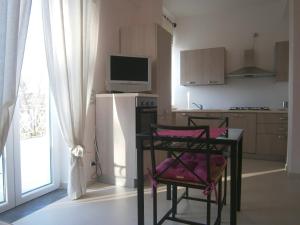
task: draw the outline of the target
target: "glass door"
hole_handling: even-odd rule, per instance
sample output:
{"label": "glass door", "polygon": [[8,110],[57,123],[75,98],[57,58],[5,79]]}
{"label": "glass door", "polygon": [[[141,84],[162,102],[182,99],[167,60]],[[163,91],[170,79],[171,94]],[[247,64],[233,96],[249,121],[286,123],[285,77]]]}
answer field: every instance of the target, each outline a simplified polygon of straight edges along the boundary
{"label": "glass door", "polygon": [[6,211],[7,210],[15,206],[15,198],[14,179],[12,179],[14,176],[13,154],[13,152],[11,151],[7,151],[6,148],[11,147],[10,145],[12,142],[12,137],[10,134],[7,141],[11,143],[5,146],[4,151],[1,157],[0,158],[0,212]]}
{"label": "glass door", "polygon": [[41,1],[32,1],[32,5],[24,56],[20,82],[19,89],[19,93],[17,105],[15,113],[14,133],[15,165],[15,182],[16,204],[19,204],[46,193],[58,187],[57,183],[54,179],[55,170],[54,161],[54,154],[52,146],[51,129],[51,120],[50,113],[52,109],[50,102],[50,93],[43,31]]}
{"label": "glass door", "polygon": [[50,93],[43,32],[42,20],[41,1],[33,0],[26,42],[20,82],[18,99],[16,105],[12,124],[6,146],[5,152],[0,159],[0,212],[8,209],[59,188],[58,154],[53,147],[53,140],[52,136],[53,130],[58,131],[58,126],[52,121],[55,121]]}

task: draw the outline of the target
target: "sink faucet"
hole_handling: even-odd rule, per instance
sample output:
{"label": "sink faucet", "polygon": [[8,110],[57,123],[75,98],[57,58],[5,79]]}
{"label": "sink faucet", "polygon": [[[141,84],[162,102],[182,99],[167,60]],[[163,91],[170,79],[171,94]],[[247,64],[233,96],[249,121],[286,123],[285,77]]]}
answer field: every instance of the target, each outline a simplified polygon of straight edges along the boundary
{"label": "sink faucet", "polygon": [[198,104],[194,102],[193,101],[192,105],[197,106],[195,107],[201,110],[203,109],[203,105],[202,104]]}

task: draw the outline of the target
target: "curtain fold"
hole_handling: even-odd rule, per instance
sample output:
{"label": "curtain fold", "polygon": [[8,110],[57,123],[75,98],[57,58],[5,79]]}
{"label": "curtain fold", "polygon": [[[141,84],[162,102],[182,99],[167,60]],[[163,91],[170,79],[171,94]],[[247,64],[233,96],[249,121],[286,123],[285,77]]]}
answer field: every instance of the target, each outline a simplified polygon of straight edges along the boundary
{"label": "curtain fold", "polygon": [[86,193],[86,183],[83,158],[85,151],[83,143],[84,139],[85,123],[93,80],[95,70],[95,66],[97,51],[99,24],[99,10],[100,0],[43,0],[42,8],[47,61],[49,74],[50,86],[58,114],[60,127],[65,141],[69,145],[71,156],[70,169],[68,187],[68,194],[71,199],[77,199]]}
{"label": "curtain fold", "polygon": [[0,155],[2,154],[6,141],[9,129],[13,115],[16,101],[17,100],[20,76],[22,65],[29,20],[31,8],[31,0],[0,0]]}

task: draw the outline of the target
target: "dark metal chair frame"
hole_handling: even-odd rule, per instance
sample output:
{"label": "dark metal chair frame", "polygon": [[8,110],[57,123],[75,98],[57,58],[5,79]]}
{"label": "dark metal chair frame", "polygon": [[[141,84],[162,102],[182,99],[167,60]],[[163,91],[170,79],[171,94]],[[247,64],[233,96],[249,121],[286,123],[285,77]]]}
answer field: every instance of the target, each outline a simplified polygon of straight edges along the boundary
{"label": "dark metal chair frame", "polygon": [[[224,128],[228,129],[229,123],[229,118],[227,117],[218,117],[200,116],[188,116],[188,126],[199,126],[199,122],[198,124],[199,120],[201,126],[201,121],[206,120],[216,120],[220,121],[220,122],[217,127],[218,128]],[[224,180],[224,204],[226,205],[227,184],[227,165],[225,169]],[[225,154],[229,152],[223,149],[226,148],[228,148],[228,146],[216,146],[215,145],[216,151],[218,147],[220,151],[222,148],[222,151],[227,161],[228,157],[228,156]],[[187,197],[189,195],[189,191],[187,187],[186,189],[186,193]],[[228,136],[228,130],[226,130],[224,135],[227,136]]]}
{"label": "dark metal chair frame", "polygon": [[[176,217],[177,211],[177,205],[182,199],[186,199],[207,202],[207,208],[206,225],[211,225],[211,203],[215,203],[218,204],[218,210],[217,217],[214,223],[216,225],[221,223],[221,213],[224,203],[224,196],[222,199],[222,181],[223,173],[215,181],[218,187],[218,199],[215,201],[211,199],[211,190],[208,191],[206,198],[197,198],[188,196],[186,192],[177,199],[177,186],[206,190],[210,188],[211,180],[211,164],[206,162],[207,180],[204,180],[194,173],[180,158],[184,153],[201,153],[206,155],[206,161],[210,163],[210,156],[213,154],[222,154],[222,150],[217,149],[214,144],[210,144],[208,143],[204,144],[198,139],[205,138],[209,139],[209,126],[194,126],[190,127],[184,126],[171,126],[155,125],[151,124],[151,148],[152,176],[154,180],[160,183],[172,186],[172,206],[161,219],[157,223],[157,193],[156,186],[153,187],[153,225],[161,225],[166,220],[170,220],[187,224],[196,225],[203,225],[205,224],[186,220]],[[174,161],[180,163],[189,171],[198,178],[199,182],[191,182],[162,178],[161,176],[168,168],[158,174],[156,170],[155,150],[162,150],[168,152],[168,157],[173,157]],[[158,130],[204,130],[198,137],[191,137],[165,136],[159,135]]]}

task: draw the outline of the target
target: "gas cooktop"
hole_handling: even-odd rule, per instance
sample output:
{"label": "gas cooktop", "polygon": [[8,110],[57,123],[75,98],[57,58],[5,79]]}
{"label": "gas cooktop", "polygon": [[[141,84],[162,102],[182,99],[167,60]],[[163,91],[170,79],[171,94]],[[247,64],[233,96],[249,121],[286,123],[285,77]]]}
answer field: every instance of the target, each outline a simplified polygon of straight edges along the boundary
{"label": "gas cooktop", "polygon": [[270,110],[270,108],[268,107],[230,107],[229,110],[264,110],[262,111],[266,110]]}

